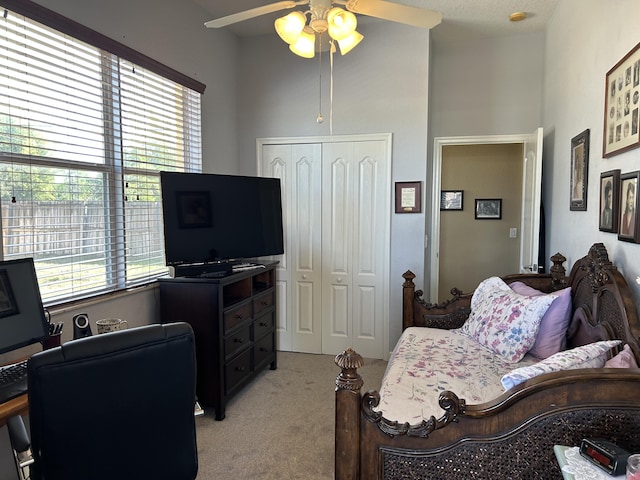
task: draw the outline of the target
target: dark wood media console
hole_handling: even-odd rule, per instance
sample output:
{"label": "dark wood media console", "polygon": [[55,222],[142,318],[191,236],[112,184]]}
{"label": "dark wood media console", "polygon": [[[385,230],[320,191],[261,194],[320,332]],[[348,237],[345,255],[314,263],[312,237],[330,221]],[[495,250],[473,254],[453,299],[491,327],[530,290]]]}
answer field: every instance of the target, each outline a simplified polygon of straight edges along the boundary
{"label": "dark wood media console", "polygon": [[184,277],[159,279],[160,295],[160,314],[162,323],[184,321],[191,325],[195,333],[197,364],[197,394],[199,402],[206,409],[213,407],[216,421],[225,419],[225,407],[227,399],[249,382],[267,365],[273,370],[277,368],[276,344],[276,314],[275,269],[277,262],[264,262],[264,267],[234,273],[218,278]]}

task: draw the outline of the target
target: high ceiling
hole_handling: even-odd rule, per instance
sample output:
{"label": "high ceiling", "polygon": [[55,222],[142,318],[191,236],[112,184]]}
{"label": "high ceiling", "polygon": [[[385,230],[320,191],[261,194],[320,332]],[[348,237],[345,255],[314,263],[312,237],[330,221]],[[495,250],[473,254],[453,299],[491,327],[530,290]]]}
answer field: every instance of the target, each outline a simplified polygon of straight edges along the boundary
{"label": "high ceiling", "polygon": [[[443,22],[432,30],[434,42],[468,41],[480,37],[492,37],[531,33],[544,30],[560,0],[388,0],[398,3],[416,7],[438,10],[443,13]],[[272,3],[276,0],[191,0],[210,12],[208,20]],[[239,36],[253,36],[274,33],[273,21],[287,12],[283,11],[267,15],[225,27]],[[515,12],[525,12],[528,16],[523,22],[509,22],[509,15]],[[359,23],[383,21],[368,17],[358,16]]]}

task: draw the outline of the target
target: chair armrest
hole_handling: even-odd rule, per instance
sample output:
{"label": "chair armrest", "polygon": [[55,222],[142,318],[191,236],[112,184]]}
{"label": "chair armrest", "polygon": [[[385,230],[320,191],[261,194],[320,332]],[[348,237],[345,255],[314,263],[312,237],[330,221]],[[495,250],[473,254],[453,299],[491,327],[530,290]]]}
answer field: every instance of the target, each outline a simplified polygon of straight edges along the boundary
{"label": "chair armrest", "polygon": [[23,421],[22,416],[17,415],[7,419],[7,424],[11,446],[17,452],[24,452],[30,449],[30,439]]}

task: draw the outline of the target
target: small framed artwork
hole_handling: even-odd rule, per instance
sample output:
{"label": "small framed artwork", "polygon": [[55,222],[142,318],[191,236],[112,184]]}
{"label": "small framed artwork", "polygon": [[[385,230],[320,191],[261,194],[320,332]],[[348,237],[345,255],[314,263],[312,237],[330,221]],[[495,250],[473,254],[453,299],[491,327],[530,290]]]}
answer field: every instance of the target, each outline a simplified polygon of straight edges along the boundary
{"label": "small framed artwork", "polygon": [[421,213],[421,182],[396,182],[395,187],[396,213]]}
{"label": "small framed artwork", "polygon": [[620,184],[620,170],[619,169],[601,173],[600,180],[600,203],[599,230],[602,231],[616,233],[618,230],[619,210],[620,200],[619,192]]}
{"label": "small framed artwork", "polygon": [[590,139],[589,128],[571,139],[571,157],[570,208],[571,211],[587,211],[587,187],[588,173],[589,151],[589,137]]}
{"label": "small framed artwork", "polygon": [[0,318],[6,317],[11,315],[18,314],[19,310],[16,301],[8,274],[6,270],[0,270]]}
{"label": "small framed artwork", "polygon": [[475,199],[475,219],[494,219],[498,220],[502,218],[502,199]]}
{"label": "small framed artwork", "polygon": [[606,85],[604,113],[603,157],[609,157],[640,146],[640,134],[638,122],[640,95],[640,42],[613,67],[606,73]]}
{"label": "small framed artwork", "polygon": [[441,190],[440,210],[455,210],[459,211],[463,210],[463,190]]}
{"label": "small framed artwork", "polygon": [[620,202],[619,225],[618,240],[640,243],[640,236],[638,232],[638,200],[637,191],[640,178],[640,170],[634,172],[626,173],[620,175]]}
{"label": "small framed artwork", "polygon": [[180,228],[208,228],[212,226],[211,205],[210,192],[206,191],[188,191],[180,192],[176,192],[178,220]]}

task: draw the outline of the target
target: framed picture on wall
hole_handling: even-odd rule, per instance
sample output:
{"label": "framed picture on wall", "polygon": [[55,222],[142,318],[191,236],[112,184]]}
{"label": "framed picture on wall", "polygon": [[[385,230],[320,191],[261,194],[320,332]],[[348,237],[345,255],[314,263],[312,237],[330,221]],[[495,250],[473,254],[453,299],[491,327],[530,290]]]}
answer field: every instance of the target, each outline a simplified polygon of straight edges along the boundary
{"label": "framed picture on wall", "polygon": [[570,211],[587,211],[587,187],[588,173],[589,151],[589,137],[590,139],[589,128],[571,139],[571,170],[570,193]]}
{"label": "framed picture on wall", "polygon": [[619,194],[620,182],[620,170],[619,169],[601,173],[600,180],[600,201],[599,230],[607,232],[617,233],[618,229],[619,212],[620,198]]}
{"label": "framed picture on wall", "polygon": [[440,210],[452,210],[463,211],[463,190],[442,190],[441,195]]}
{"label": "framed picture on wall", "polygon": [[502,219],[502,199],[475,199],[475,219]]}
{"label": "framed picture on wall", "polygon": [[636,171],[620,175],[620,219],[618,237],[619,240],[640,243],[640,236],[638,230],[638,199],[637,192],[640,179],[640,171]]}
{"label": "framed picture on wall", "polygon": [[604,115],[603,150],[603,157],[609,157],[640,146],[640,134],[638,122],[640,99],[640,42],[613,67],[606,74],[606,85]]}
{"label": "framed picture on wall", "polygon": [[417,182],[396,182],[395,187],[396,213],[421,213],[421,182]]}

